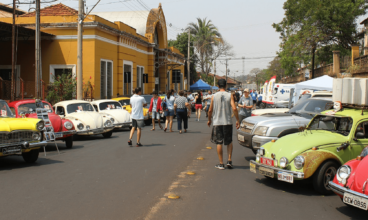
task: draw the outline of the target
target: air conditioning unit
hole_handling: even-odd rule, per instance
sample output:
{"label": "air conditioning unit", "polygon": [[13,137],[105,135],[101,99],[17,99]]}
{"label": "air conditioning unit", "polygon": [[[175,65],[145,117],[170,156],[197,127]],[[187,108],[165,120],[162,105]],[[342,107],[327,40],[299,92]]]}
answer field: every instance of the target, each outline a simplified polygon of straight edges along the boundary
{"label": "air conditioning unit", "polygon": [[333,100],[334,102],[339,101],[343,104],[355,105],[364,106],[368,106],[368,79],[362,78],[345,78],[341,79],[334,79],[333,84]]}

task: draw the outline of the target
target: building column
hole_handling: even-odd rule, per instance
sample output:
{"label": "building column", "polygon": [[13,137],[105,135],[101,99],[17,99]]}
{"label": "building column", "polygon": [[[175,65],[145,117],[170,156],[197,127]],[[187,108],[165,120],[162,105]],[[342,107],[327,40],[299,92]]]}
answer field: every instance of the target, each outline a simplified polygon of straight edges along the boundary
{"label": "building column", "polygon": [[338,74],[340,73],[340,51],[333,51],[333,74],[337,75]]}
{"label": "building column", "polygon": [[354,65],[354,60],[359,57],[359,45],[353,45],[351,46],[352,54],[352,65]]}
{"label": "building column", "polygon": [[364,40],[364,55],[368,55],[368,35],[365,31]]}

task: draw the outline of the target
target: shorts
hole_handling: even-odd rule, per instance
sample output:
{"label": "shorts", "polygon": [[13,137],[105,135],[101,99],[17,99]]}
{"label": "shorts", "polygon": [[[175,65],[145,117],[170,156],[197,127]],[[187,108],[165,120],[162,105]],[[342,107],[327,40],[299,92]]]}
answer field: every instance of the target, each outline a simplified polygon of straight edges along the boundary
{"label": "shorts", "polygon": [[144,127],[144,120],[142,119],[140,120],[132,119],[132,127],[137,129],[138,127],[139,129]]}
{"label": "shorts", "polygon": [[152,112],[152,119],[155,119],[160,120],[160,113],[158,112]]}
{"label": "shorts", "polygon": [[165,117],[170,116],[174,116],[174,110],[168,110],[164,112]]}
{"label": "shorts", "polygon": [[233,125],[216,125],[218,126],[213,126],[213,128],[211,136],[211,142],[217,145],[223,145],[221,144],[228,145],[232,143],[233,129]]}
{"label": "shorts", "polygon": [[197,110],[198,109],[202,109],[202,104],[195,104],[195,109]]}
{"label": "shorts", "polygon": [[208,112],[210,107],[210,105],[207,105],[205,111]]}

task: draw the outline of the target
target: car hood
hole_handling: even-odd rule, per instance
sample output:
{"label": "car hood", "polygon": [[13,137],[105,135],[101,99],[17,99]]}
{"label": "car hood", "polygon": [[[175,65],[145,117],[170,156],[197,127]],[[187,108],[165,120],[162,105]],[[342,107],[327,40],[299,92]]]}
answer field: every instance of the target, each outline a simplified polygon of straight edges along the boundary
{"label": "car hood", "polygon": [[262,109],[252,110],[252,114],[257,115],[262,115],[268,113],[284,113],[290,110],[287,108],[270,108],[268,109]]}
{"label": "car hood", "polygon": [[349,137],[327,131],[303,131],[305,132],[300,132],[288,135],[283,137],[279,139],[274,143],[269,144],[264,146],[266,150],[266,156],[269,157],[273,152],[278,160],[282,157],[286,157],[290,161],[294,159],[295,157],[308,150],[314,147],[318,147],[323,148],[324,145],[334,144],[339,143],[339,144],[348,141],[348,138]]}
{"label": "car hood", "polygon": [[[52,125],[55,132],[59,132],[62,131],[62,120],[60,116],[55,114],[56,113],[48,113],[49,119],[50,120]],[[31,113],[33,114],[28,114],[27,117],[30,118],[38,118],[37,114],[35,113]]]}
{"label": "car hood", "polygon": [[[365,182],[368,181],[368,171],[367,173],[368,165],[368,157],[366,156],[357,166],[353,176],[350,178],[354,178],[353,182],[352,180],[352,185],[350,186],[351,190],[353,190],[361,193]],[[366,190],[365,194],[368,195],[368,190]]]}
{"label": "car hood", "polygon": [[0,132],[10,132],[18,130],[26,130],[39,131],[36,129],[36,125],[40,120],[41,119],[25,118],[8,118],[0,117]]}
{"label": "car hood", "polygon": [[281,122],[286,123],[284,122],[288,122],[295,123],[297,127],[304,125],[309,123],[313,116],[305,115],[307,117],[303,117],[289,114],[290,113],[269,113],[271,114],[267,114],[259,116],[250,117],[246,118],[246,122],[259,125],[265,126],[269,126],[274,124],[278,124]]}
{"label": "car hood", "polygon": [[87,125],[91,126],[90,127],[90,129],[103,128],[103,124],[104,122],[103,117],[100,113],[94,112],[89,112],[85,111],[83,112],[78,112],[72,113],[67,115],[66,118],[71,120],[76,128],[80,121],[81,122],[86,126]]}
{"label": "car hood", "polygon": [[129,122],[131,121],[131,117],[128,111],[121,109],[116,109],[114,110],[103,110],[99,112],[109,115],[108,116],[115,118],[115,123],[122,123]]}

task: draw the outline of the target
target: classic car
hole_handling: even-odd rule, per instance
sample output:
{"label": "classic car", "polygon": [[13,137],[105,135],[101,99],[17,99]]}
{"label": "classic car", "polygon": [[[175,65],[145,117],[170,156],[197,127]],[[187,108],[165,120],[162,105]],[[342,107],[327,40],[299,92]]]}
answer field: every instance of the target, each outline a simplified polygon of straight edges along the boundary
{"label": "classic car", "polygon": [[249,117],[242,121],[240,127],[237,131],[238,137],[238,142],[243,146],[251,149],[256,154],[257,150],[263,145],[269,142],[290,134],[298,132],[301,127],[305,127],[316,114],[333,107],[333,103],[331,99],[325,98],[310,98],[301,102],[286,113],[278,113],[266,114],[261,116]]}
{"label": "classic car", "polygon": [[102,134],[106,138],[111,137],[114,127],[114,126],[109,115],[104,113],[100,113],[96,112],[93,106],[89,102],[81,100],[72,100],[68,101],[63,101],[55,104],[54,109],[57,115],[61,116],[63,118],[69,119],[73,124],[77,131],[76,135],[93,135]]}
{"label": "classic car", "polygon": [[[342,166],[338,169],[336,174],[334,180],[329,183],[329,186],[333,192],[338,195],[345,204],[359,208],[364,210],[368,210],[368,171],[368,147],[365,147],[359,156],[355,159],[349,161]],[[365,138],[368,138],[368,124],[358,135]]]}
{"label": "classic car", "polygon": [[[130,114],[132,110],[130,104],[130,97],[119,97],[117,98],[113,98],[112,100],[118,101],[123,107],[123,109],[127,110]],[[148,111],[148,108],[143,108],[143,111],[145,123],[146,125],[150,125],[152,122],[151,123],[151,118]],[[149,108],[150,99],[148,103],[147,101]]]}
{"label": "classic car", "polygon": [[42,140],[43,138],[42,130],[44,129],[44,121],[39,119],[27,118],[16,118],[11,111],[7,104],[4,100],[0,100],[0,157],[8,156],[13,155],[21,155],[26,162],[31,163],[37,161],[39,154],[39,149],[47,144],[47,142]]}
{"label": "classic car", "polygon": [[[71,149],[73,145],[73,136],[76,132],[72,122],[68,119],[62,118],[58,115],[54,113],[53,109],[51,104],[45,101],[40,101],[41,104],[41,108],[47,109],[49,119],[52,125],[54,131],[55,139],[65,141],[66,147]],[[13,114],[18,118],[26,117],[27,118],[38,118],[36,111],[36,101],[33,99],[29,99],[25,100],[14,101],[8,104]]]}
{"label": "classic car", "polygon": [[104,113],[108,115],[115,128],[128,128],[132,126],[132,122],[131,117],[128,111],[123,109],[121,105],[118,101],[107,99],[103,99],[105,100],[100,100],[91,102],[91,103],[97,112]]}
{"label": "classic car", "polygon": [[346,162],[358,156],[362,150],[368,143],[367,136],[363,135],[361,131],[368,126],[368,111],[363,111],[360,109],[344,108],[343,110],[334,112],[328,111],[322,113],[315,116],[304,130],[300,132],[288,135],[277,140],[274,140],[264,145],[258,150],[255,161],[250,160],[250,168],[252,172],[257,172],[257,168],[259,173],[270,178],[276,178],[280,181],[292,183],[296,180],[311,179],[315,190],[323,194],[328,194],[333,193],[328,186],[329,182],[333,179],[339,167]]}

